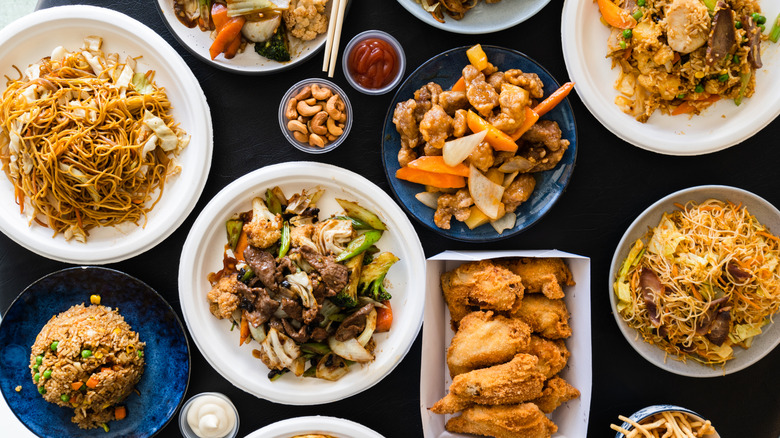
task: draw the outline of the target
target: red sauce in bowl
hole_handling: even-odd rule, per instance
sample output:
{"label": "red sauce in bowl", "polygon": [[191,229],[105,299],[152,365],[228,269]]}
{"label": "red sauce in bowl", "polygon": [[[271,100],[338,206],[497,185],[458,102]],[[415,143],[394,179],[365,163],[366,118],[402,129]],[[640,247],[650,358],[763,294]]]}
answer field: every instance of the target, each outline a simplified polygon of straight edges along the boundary
{"label": "red sauce in bowl", "polygon": [[358,84],[366,88],[377,89],[387,86],[396,76],[398,69],[398,55],[395,49],[390,43],[378,38],[368,38],[357,43],[349,54],[348,61],[349,73]]}

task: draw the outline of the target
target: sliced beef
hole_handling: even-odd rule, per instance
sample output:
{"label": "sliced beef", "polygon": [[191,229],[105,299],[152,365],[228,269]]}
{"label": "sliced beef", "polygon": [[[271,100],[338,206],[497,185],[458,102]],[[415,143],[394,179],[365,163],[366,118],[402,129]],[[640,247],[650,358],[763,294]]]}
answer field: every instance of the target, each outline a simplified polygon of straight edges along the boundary
{"label": "sliced beef", "polygon": [[255,296],[251,309],[247,309],[247,318],[252,325],[256,327],[268,321],[279,306],[279,303],[271,298],[270,297],[267,290],[263,288],[254,288],[250,290]]}
{"label": "sliced beef", "polygon": [[282,278],[289,274],[294,274],[297,270],[295,263],[287,256],[281,258],[276,266],[276,278]]}
{"label": "sliced beef", "polygon": [[308,342],[309,338],[307,326],[303,325],[297,331],[288,319],[283,319],[282,324],[284,328],[285,333],[291,338],[298,343],[303,343]]}
{"label": "sliced beef", "polygon": [[291,318],[298,321],[303,321],[303,308],[300,303],[291,299],[287,298],[282,298],[281,303],[281,309]]}
{"label": "sliced beef", "polygon": [[320,275],[327,288],[336,293],[344,289],[347,283],[349,272],[347,267],[336,262],[334,256],[324,256],[313,251],[307,247],[303,247],[298,250],[306,262],[310,264]]}
{"label": "sliced beef", "polygon": [[281,333],[285,333],[284,326],[281,319],[274,317],[268,322],[268,326],[270,330],[272,328],[274,329]]}
{"label": "sliced beef", "polygon": [[275,258],[270,252],[252,247],[249,245],[243,254],[246,261],[256,276],[264,286],[272,290],[277,289],[277,276]]}
{"label": "sliced beef", "polygon": [[367,316],[373,308],[373,304],[366,304],[344,319],[337,330],[335,335],[336,339],[343,342],[356,337],[365,329],[366,321]]}
{"label": "sliced beef", "polygon": [[315,327],[311,332],[310,339],[313,341],[317,342],[321,342],[327,339],[329,334],[328,333],[324,328],[319,327]]}

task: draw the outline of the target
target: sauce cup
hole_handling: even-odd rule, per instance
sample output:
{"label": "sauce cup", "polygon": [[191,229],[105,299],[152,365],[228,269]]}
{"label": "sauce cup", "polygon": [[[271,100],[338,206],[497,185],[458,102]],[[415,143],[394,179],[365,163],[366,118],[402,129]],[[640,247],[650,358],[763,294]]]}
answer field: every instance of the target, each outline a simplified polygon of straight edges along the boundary
{"label": "sauce cup", "polygon": [[211,396],[216,397],[226,402],[228,408],[233,410],[235,417],[235,422],[232,428],[224,435],[219,438],[235,438],[238,433],[240,421],[238,412],[235,406],[229,398],[222,393],[214,392],[206,392],[193,395],[183,406],[179,414],[179,426],[182,436],[186,438],[202,438],[195,433],[188,423],[187,416],[190,408],[195,401],[205,396]]}
{"label": "sauce cup", "polygon": [[[346,78],[352,87],[364,94],[373,95],[377,95],[386,94],[397,86],[401,81],[404,75],[406,64],[406,58],[401,44],[392,36],[385,32],[377,30],[369,30],[358,34],[349,42],[345,48],[342,58],[342,67]],[[388,84],[380,88],[372,88],[366,87],[358,83],[354,77],[354,73],[350,67],[350,61],[351,55],[359,43],[368,39],[379,39],[389,44],[396,51],[396,59],[395,74]]]}

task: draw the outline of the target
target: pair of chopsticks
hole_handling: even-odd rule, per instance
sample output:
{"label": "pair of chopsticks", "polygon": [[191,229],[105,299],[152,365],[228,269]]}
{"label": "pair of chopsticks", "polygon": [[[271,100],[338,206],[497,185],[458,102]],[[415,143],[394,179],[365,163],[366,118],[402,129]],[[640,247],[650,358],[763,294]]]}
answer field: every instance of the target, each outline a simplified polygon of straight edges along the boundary
{"label": "pair of chopsticks", "polygon": [[337,58],[344,18],[345,11],[348,0],[332,0],[331,14],[328,27],[323,66],[323,71],[328,71],[328,77],[333,77],[335,70]]}

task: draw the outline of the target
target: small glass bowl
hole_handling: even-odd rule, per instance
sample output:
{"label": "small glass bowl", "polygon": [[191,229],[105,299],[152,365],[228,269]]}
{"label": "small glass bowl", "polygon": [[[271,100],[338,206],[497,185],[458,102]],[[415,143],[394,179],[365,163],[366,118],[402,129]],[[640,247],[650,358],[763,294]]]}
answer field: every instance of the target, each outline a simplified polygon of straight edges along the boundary
{"label": "small glass bowl", "polygon": [[[629,419],[637,423],[641,423],[648,418],[654,415],[664,412],[678,412],[685,415],[692,420],[701,422],[705,421],[704,417],[689,409],[674,405],[665,405],[654,405],[643,408],[631,415]],[[716,432],[710,434],[704,435],[704,438],[720,438],[720,435]],[[629,431],[634,428],[627,422],[625,422],[620,426],[624,429]],[[621,432],[617,432],[615,438],[625,438],[625,434]]]}
{"label": "small glass bowl", "polygon": [[222,438],[235,438],[238,433],[240,422],[239,414],[235,406],[229,398],[222,393],[214,392],[203,392],[195,395],[188,400],[182,407],[179,414],[179,427],[183,437],[188,438],[199,438],[188,424],[187,419],[187,414],[192,403],[197,399],[204,396],[214,396],[225,400],[234,411],[236,420],[234,427]]}
{"label": "small glass bowl", "polygon": [[[346,46],[342,56],[342,66],[345,77],[351,86],[362,93],[370,95],[379,95],[387,93],[396,87],[401,81],[404,75],[406,64],[406,60],[404,51],[400,43],[391,35],[385,32],[377,30],[367,30],[356,35]],[[398,65],[396,75],[392,81],[387,85],[381,88],[376,89],[363,87],[354,80],[350,72],[349,65],[349,58],[352,51],[358,43],[369,38],[374,38],[382,40],[390,44],[396,50]]]}
{"label": "small glass bowl", "polygon": [[[332,82],[324,79],[316,78],[309,78],[301,81],[292,86],[283,97],[280,104],[278,117],[281,130],[286,139],[295,147],[304,152],[316,154],[325,153],[333,150],[343,143],[348,135],[353,123],[353,116],[351,104],[346,94],[342,89]],[[289,121],[285,114],[287,109],[287,105],[290,100],[308,85],[316,84],[331,89],[333,93],[339,94],[344,104],[347,118],[343,129],[343,133],[333,141],[328,143],[323,147],[314,146],[297,140],[287,126]]]}

